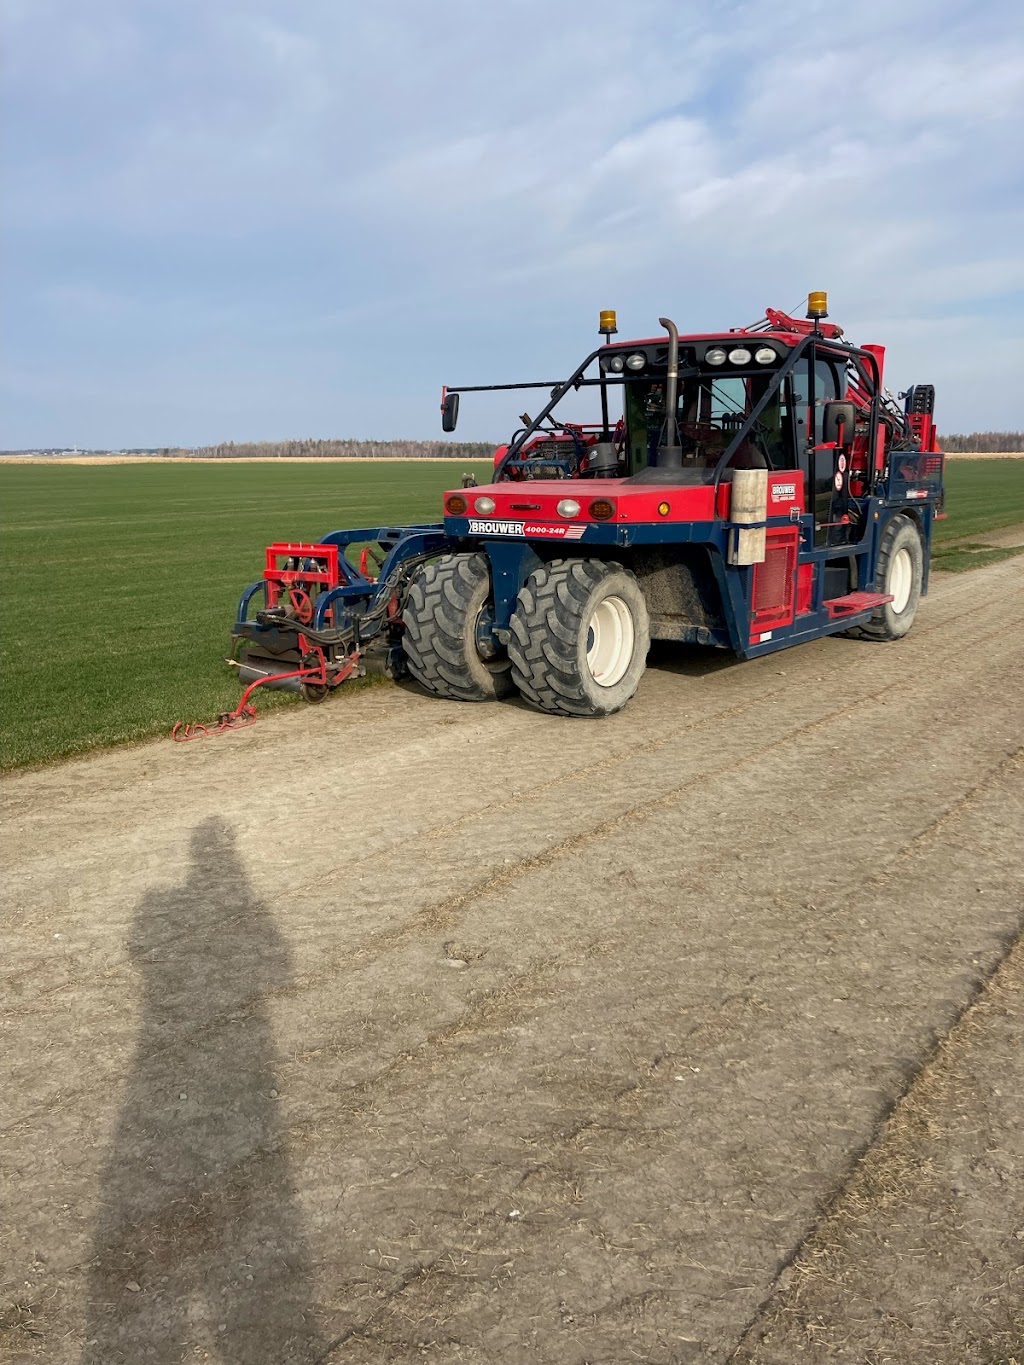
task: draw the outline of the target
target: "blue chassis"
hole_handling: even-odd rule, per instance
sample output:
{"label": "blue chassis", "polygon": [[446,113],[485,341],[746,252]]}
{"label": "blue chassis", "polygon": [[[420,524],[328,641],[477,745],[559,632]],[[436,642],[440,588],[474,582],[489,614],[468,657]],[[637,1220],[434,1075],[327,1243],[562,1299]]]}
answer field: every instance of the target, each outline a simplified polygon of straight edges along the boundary
{"label": "blue chassis", "polygon": [[[381,596],[390,593],[389,579],[411,559],[449,552],[484,551],[491,561],[495,604],[489,627],[500,642],[506,641],[519,589],[542,560],[534,546],[564,551],[568,548],[549,540],[532,542],[522,537],[481,538],[469,535],[467,517],[446,517],[443,523],[405,527],[381,527],[331,532],[318,543],[338,545],[340,569],[346,582],[316,598],[312,629],[326,629],[326,612],[339,601],[351,607],[354,619],[379,604]],[[572,554],[586,554],[589,547],[605,558],[617,548],[682,544],[706,546],[720,592],[725,631],[692,628],[682,638],[733,649],[740,657],[752,658],[847,629],[870,618],[871,610],[835,618],[824,607],[825,574],[815,574],[811,609],[787,626],[773,627],[770,640],[749,644],[753,567],[728,565],[726,552],[731,523],[716,520],[687,523],[589,523],[581,540],[572,543]],[[929,556],[937,498],[915,499],[873,496],[857,499],[866,529],[859,543],[815,548],[813,512],[799,515],[798,564],[856,559],[858,591],[871,589],[881,537],[892,516],[901,513],[912,516],[921,531],[924,551],[923,593],[927,591]],[[388,551],[376,583],[349,564],[344,552],[350,545],[378,541]],[[248,619],[251,605],[260,594],[266,602],[266,583],[262,579],[246,587],[239,602],[235,632],[257,643],[262,632],[277,633]],[[761,524],[770,529],[792,526],[797,518],[774,517]],[[382,631],[383,620],[359,636],[364,642]]]}

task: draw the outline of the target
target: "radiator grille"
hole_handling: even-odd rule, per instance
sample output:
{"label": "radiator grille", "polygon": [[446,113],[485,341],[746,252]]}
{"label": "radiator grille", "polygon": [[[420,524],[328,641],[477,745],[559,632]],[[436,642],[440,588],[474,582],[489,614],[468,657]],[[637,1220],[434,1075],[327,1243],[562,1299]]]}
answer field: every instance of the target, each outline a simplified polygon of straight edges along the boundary
{"label": "radiator grille", "polygon": [[794,528],[776,531],[769,531],[766,538],[766,552],[764,561],[756,566],[754,572],[752,611],[752,625],[758,630],[788,624],[794,619],[794,589],[798,531]]}

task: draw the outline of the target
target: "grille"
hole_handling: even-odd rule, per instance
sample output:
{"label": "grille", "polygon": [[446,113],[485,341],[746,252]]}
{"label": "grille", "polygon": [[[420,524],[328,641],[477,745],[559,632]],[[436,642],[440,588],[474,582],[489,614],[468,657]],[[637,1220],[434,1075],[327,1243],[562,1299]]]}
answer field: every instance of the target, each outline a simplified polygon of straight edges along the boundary
{"label": "grille", "polygon": [[797,531],[786,530],[768,533],[764,561],[755,567],[753,588],[752,619],[753,625],[758,628],[787,624],[793,619],[794,577],[797,548]]}

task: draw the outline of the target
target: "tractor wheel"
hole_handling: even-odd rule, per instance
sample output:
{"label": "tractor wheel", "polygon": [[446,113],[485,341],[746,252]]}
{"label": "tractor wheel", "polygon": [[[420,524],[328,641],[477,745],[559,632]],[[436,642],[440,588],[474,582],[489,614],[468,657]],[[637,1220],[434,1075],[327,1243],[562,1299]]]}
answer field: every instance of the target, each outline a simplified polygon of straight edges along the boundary
{"label": "tractor wheel", "polygon": [[912,627],[920,599],[923,579],[924,559],[921,537],[916,524],[906,516],[896,516],[887,525],[880,545],[875,583],[877,591],[892,595],[894,600],[878,608],[866,624],[851,629],[848,633],[852,636],[877,641],[892,641],[906,635]]}
{"label": "tractor wheel", "polygon": [[[309,682],[302,679],[300,683],[300,694],[306,702],[316,704],[325,700],[329,693],[330,689],[327,685]],[[315,653],[309,653],[300,660],[300,668],[316,668],[320,663],[320,657]]]}
{"label": "tractor wheel", "polygon": [[489,563],[483,554],[451,554],[422,566],[410,589],[403,613],[404,631],[403,644],[410,672],[419,684],[437,696],[464,701],[488,701],[507,695],[513,690],[509,661],[503,650],[485,658],[486,639],[478,638],[478,626],[487,610],[491,591]]}
{"label": "tractor wheel", "polygon": [[590,559],[555,560],[537,569],[520,591],[511,623],[509,647],[513,679],[525,699],[542,710],[571,716],[592,717],[609,715],[621,709],[634,695],[645,667],[650,642],[648,609],[636,576],[617,563]]}

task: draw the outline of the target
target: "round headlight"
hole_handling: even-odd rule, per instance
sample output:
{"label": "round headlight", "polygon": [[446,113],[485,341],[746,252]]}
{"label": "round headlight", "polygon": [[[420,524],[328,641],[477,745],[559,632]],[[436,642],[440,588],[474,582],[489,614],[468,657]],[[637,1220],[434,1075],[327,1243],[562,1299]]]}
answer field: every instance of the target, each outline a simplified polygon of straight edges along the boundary
{"label": "round headlight", "polygon": [[719,366],[725,363],[726,357],[726,351],[718,346],[707,351],[705,357],[706,363],[713,366]]}
{"label": "round headlight", "polygon": [[474,510],[479,514],[485,516],[490,516],[495,510],[496,505],[494,499],[488,496],[482,496],[475,499],[474,504]]}
{"label": "round headlight", "polygon": [[466,498],[460,494],[450,494],[445,501],[445,509],[448,514],[455,516],[462,516],[467,510],[468,504]]}
{"label": "round headlight", "polygon": [[625,362],[622,355],[616,354],[609,359],[607,367],[609,371],[616,373],[621,373],[624,368]]}
{"label": "round headlight", "polygon": [[759,347],[754,354],[754,360],[759,364],[765,365],[774,363],[778,358],[777,353],[770,347]]}
{"label": "round headlight", "polygon": [[732,350],[728,353],[728,358],[730,362],[736,365],[745,365],[750,363],[751,359],[751,353],[746,347],[739,347]]}
{"label": "round headlight", "polygon": [[638,371],[644,368],[646,361],[646,356],[642,353],[634,353],[629,355],[626,361],[626,366],[632,371]]}
{"label": "round headlight", "polygon": [[561,499],[557,505],[557,511],[558,515],[564,518],[573,518],[579,515],[580,511],[580,503],[574,499]]}

